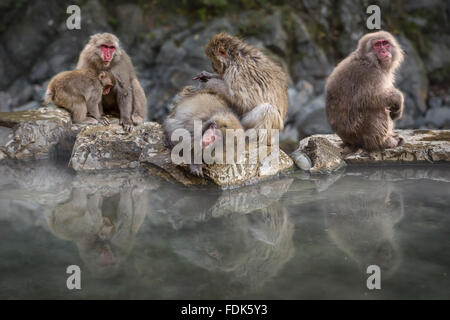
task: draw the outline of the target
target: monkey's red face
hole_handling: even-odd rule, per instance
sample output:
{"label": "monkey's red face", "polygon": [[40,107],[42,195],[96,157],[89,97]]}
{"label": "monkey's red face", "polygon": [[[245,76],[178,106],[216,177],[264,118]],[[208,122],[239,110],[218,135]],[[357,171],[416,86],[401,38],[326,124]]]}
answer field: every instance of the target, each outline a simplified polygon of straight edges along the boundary
{"label": "monkey's red face", "polygon": [[102,59],[105,66],[108,66],[112,60],[114,56],[115,50],[115,46],[106,44],[101,44],[100,47]]}
{"label": "monkey's red face", "polygon": [[222,134],[220,130],[217,128],[217,124],[214,122],[209,125],[209,126],[204,132],[202,138],[202,146],[203,148],[222,138]]}
{"label": "monkey's red face", "polygon": [[384,63],[388,63],[390,62],[392,57],[391,50],[391,45],[389,41],[385,39],[379,39],[381,40],[377,40],[372,43],[372,47],[376,54],[379,60]]}

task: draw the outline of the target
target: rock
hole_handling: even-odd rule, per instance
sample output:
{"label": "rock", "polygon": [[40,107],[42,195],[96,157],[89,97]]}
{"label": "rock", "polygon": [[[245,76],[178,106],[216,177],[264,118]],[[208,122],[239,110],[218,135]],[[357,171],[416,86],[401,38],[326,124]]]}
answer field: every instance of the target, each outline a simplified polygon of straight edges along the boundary
{"label": "rock", "polygon": [[257,161],[249,156],[248,150],[246,153],[245,160],[243,164],[212,164],[205,167],[204,174],[208,180],[195,177],[188,173],[186,166],[177,166],[171,162],[170,150],[164,147],[162,141],[156,139],[162,139],[162,130],[159,135],[155,138],[155,143],[146,147],[139,160],[143,162],[151,174],[156,174],[169,181],[176,181],[185,185],[203,185],[211,181],[215,184],[224,189],[232,188],[238,186],[254,183],[268,178],[288,169],[293,166],[293,162],[281,149],[278,156],[275,151],[273,155],[268,151],[268,155],[261,160]]}
{"label": "rock", "polygon": [[425,123],[426,125],[430,125],[436,128],[445,128],[450,127],[450,107],[435,107],[430,109],[429,109],[426,115],[425,119]]}
{"label": "rock", "polygon": [[405,101],[405,105],[403,117],[396,122],[396,127],[401,128],[411,128],[414,124],[414,118],[425,113],[427,108],[426,104],[426,100],[428,93],[428,81],[424,65],[412,43],[402,35],[397,37],[405,52],[405,60],[398,73],[398,77],[396,83],[398,87],[403,93]]}
{"label": "rock", "polygon": [[297,114],[295,121],[296,126],[305,137],[312,134],[319,134],[328,133],[332,132],[330,127],[326,116],[325,105],[325,96],[326,95],[322,94],[303,106],[302,110]]}
{"label": "rock", "polygon": [[306,81],[302,80],[297,83],[295,87],[288,88],[289,103],[289,107],[287,117],[289,120],[294,119],[296,115],[303,111],[303,109],[307,102],[311,100],[314,96],[314,89],[311,83]]}
{"label": "rock", "polygon": [[404,163],[413,164],[417,163],[440,162],[450,162],[450,130],[396,130],[396,132],[405,138],[405,142],[402,146],[385,150],[381,152],[373,152],[369,153],[361,149],[355,152],[344,154],[344,150],[340,147],[342,142],[338,136],[334,134],[324,135],[315,135],[301,140],[295,153],[302,152],[309,156],[312,162],[311,173],[324,173],[333,171],[338,169],[346,164],[363,164]]}
{"label": "rock", "polygon": [[116,6],[116,12],[118,24],[118,29],[117,33],[122,42],[123,42],[128,46],[132,44],[143,30],[144,23],[142,10],[139,5],[133,4],[124,4]]}
{"label": "rock", "polygon": [[7,158],[23,160],[36,159],[44,159],[56,154],[57,150],[57,145],[63,140],[70,130],[71,122],[70,114],[65,110],[48,107],[30,111],[0,113],[0,126],[3,132],[3,137],[1,138],[0,151],[0,158]]}
{"label": "rock", "polygon": [[69,165],[76,171],[84,171],[110,169],[116,169],[135,168],[139,167],[139,159],[144,147],[160,141],[161,130],[159,124],[150,122],[134,128],[132,132],[128,133],[124,131],[121,125],[117,124],[112,124],[108,126],[98,125],[89,125],[81,129],[76,139]]}
{"label": "rock", "polygon": [[[328,173],[339,169],[345,166],[345,162],[342,160],[341,155],[342,150],[339,146],[340,139],[335,135],[316,135],[304,139],[300,141],[298,149],[293,153],[297,156],[301,152],[308,156],[312,163],[312,167],[308,170],[312,173]],[[338,140],[331,140],[335,138]]]}

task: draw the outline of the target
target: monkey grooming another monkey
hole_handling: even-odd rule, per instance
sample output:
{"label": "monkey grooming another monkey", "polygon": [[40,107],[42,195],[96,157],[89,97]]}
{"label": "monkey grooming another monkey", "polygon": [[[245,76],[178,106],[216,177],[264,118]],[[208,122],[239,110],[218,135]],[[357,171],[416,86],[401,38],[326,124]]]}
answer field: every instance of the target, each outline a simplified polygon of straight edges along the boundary
{"label": "monkey grooming another monkey", "polygon": [[206,82],[205,87],[225,97],[241,118],[241,122],[245,129],[283,129],[289,104],[287,91],[288,87],[287,76],[281,68],[267,57],[258,49],[247,44],[235,37],[225,33],[219,33],[211,38],[205,49],[206,54],[212,62],[212,67],[217,74],[213,74],[203,71],[192,79]]}
{"label": "monkey grooming another monkey", "polygon": [[[177,97],[173,110],[165,121],[163,125],[166,141],[170,141],[172,147],[171,137],[173,132],[178,129],[185,129],[190,133],[192,150],[191,154],[192,158],[189,167],[191,173],[198,176],[203,176],[203,170],[204,164],[194,164],[194,143],[201,144],[202,149],[214,143],[223,143],[223,150],[225,150],[226,142],[226,129],[232,129],[236,130],[239,129],[244,130],[237,117],[227,105],[226,101],[209,89],[196,89],[192,87],[185,87]],[[202,132],[201,141],[194,141],[194,121],[201,121],[202,127]]]}
{"label": "monkey grooming another monkey", "polygon": [[87,68],[91,68],[97,71],[108,71],[112,73],[116,80],[117,84],[109,94],[103,97],[102,101],[102,105],[105,111],[120,111],[120,123],[123,127],[125,131],[130,132],[133,125],[138,125],[143,123],[146,117],[147,111],[147,102],[145,94],[138,80],[132,63],[130,58],[120,46],[118,38],[112,34],[108,33],[104,33],[91,36],[90,40],[81,52],[76,69]]}
{"label": "monkey grooming another monkey", "polygon": [[104,125],[109,125],[109,120],[103,114],[101,103],[102,95],[108,95],[115,84],[115,80],[111,73],[103,71],[98,73],[92,69],[81,69],[77,70],[61,72],[52,78],[48,86],[45,97],[44,104],[52,103],[68,110],[72,113],[74,122],[78,123],[82,122],[86,123],[95,124],[99,122]]}
{"label": "monkey grooming another monkey", "polygon": [[356,50],[338,64],[329,77],[326,86],[326,109],[327,117],[331,127],[342,140],[345,146],[354,149],[361,147],[368,151],[376,151],[399,146],[404,142],[403,138],[393,133],[394,121],[402,117],[404,99],[402,93],[394,87],[395,72],[401,64],[404,58],[404,53],[396,39],[386,30],[367,34],[360,39]]}

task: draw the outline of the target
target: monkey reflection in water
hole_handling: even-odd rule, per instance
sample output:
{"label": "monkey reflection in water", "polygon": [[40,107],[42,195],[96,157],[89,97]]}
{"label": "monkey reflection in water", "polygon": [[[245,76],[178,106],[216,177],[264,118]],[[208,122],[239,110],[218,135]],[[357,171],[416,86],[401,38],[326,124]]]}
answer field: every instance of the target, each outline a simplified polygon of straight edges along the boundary
{"label": "monkey reflection in water", "polygon": [[225,272],[232,278],[225,290],[232,294],[249,292],[259,288],[275,276],[286,263],[292,258],[294,249],[292,236],[294,229],[286,210],[276,202],[269,207],[246,214],[238,213],[233,213],[213,218],[193,228],[189,228],[186,232],[180,233],[171,241],[175,252],[194,264],[209,271]]}
{"label": "monkey reflection in water", "polygon": [[[401,261],[401,252],[396,240],[394,227],[402,218],[404,214],[403,196],[393,184],[379,181],[366,181],[362,182],[353,180],[349,175],[338,181],[327,191],[326,212],[328,234],[340,249],[357,262],[364,273],[369,265],[376,265],[380,267],[383,278],[391,276],[395,273]],[[361,190],[350,194],[347,190]]]}
{"label": "monkey reflection in water", "polygon": [[110,193],[102,194],[89,192],[89,189],[73,188],[70,201],[57,205],[48,219],[48,224],[53,234],[62,239],[73,241],[77,246],[81,258],[93,275],[100,278],[113,276],[119,273],[122,262],[127,258],[133,246],[136,234],[144,221],[147,203],[143,190],[130,188],[122,189],[119,193]]}

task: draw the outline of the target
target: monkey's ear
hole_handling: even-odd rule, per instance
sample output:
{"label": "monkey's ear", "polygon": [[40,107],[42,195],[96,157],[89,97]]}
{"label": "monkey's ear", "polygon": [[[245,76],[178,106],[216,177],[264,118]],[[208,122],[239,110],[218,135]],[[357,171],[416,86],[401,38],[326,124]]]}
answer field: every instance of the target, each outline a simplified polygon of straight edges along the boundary
{"label": "monkey's ear", "polygon": [[219,51],[219,55],[222,57],[226,57],[227,55],[226,50],[222,48],[220,48]]}
{"label": "monkey's ear", "polygon": [[101,71],[103,72],[100,72],[98,78],[100,79],[98,80],[103,80],[104,79],[106,75],[105,72]]}

